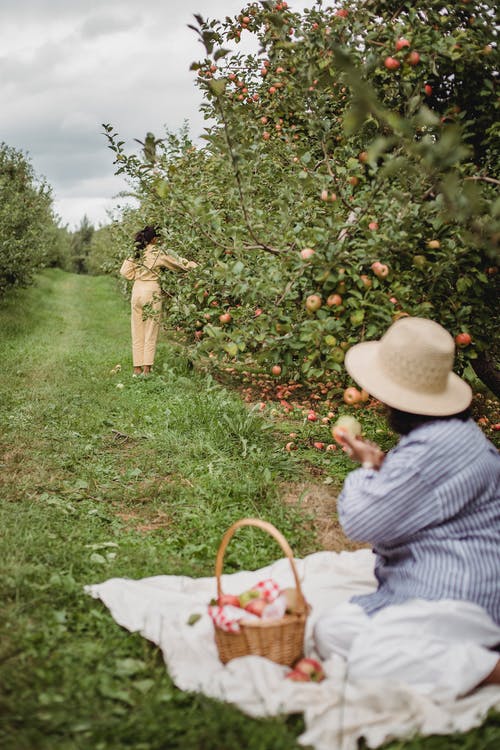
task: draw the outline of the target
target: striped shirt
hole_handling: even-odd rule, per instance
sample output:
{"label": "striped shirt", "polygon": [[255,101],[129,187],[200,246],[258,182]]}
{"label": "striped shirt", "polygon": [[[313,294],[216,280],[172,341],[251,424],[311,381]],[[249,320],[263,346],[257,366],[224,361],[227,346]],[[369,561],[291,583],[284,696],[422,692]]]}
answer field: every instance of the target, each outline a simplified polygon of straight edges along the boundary
{"label": "striped shirt", "polygon": [[388,453],[379,471],[361,468],[348,475],[338,501],[339,519],[346,534],[353,539],[372,543],[376,556],[375,573],[379,588],[373,593],[353,597],[352,601],[362,606],[369,615],[387,606],[401,603],[414,598],[429,600],[450,599],[473,602],[485,609],[496,623],[500,625],[500,454],[473,421],[449,420],[429,422],[413,430]]}

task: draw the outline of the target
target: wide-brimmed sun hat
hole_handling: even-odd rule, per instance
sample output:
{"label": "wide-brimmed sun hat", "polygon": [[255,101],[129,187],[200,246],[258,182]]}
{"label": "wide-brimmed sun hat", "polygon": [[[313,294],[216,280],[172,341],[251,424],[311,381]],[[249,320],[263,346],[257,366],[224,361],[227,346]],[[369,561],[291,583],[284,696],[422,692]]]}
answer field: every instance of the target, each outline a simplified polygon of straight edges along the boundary
{"label": "wide-brimmed sun hat", "polygon": [[379,341],[370,341],[357,344],[347,351],[345,361],[346,369],[354,380],[374,397],[391,407],[410,413],[433,416],[445,416],[459,413],[468,407],[472,399],[472,391],[469,385],[452,371],[455,349],[454,339],[441,325],[428,319],[413,317],[405,317],[393,323]]}

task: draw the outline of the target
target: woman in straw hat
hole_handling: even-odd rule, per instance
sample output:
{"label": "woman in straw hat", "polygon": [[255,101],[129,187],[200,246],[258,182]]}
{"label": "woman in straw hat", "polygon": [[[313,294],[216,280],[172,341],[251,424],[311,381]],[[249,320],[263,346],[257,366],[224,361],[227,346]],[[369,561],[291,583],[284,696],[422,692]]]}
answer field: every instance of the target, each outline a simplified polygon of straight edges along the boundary
{"label": "woman in straw hat", "polygon": [[394,323],[380,340],[361,343],[348,350],[345,368],[357,383],[387,406],[389,425],[402,436],[399,442],[386,456],[375,444],[344,434],[344,450],[362,466],[348,476],[338,500],[339,519],[348,537],[373,544],[376,576],[377,590],[357,596],[320,617],[313,632],[319,654],[325,659],[335,652],[347,658],[351,679],[397,679],[411,684],[422,693],[442,702],[465,694],[480,684],[500,684],[500,455],[470,417],[471,388],[453,372],[454,341],[446,330],[431,320],[406,317]]}

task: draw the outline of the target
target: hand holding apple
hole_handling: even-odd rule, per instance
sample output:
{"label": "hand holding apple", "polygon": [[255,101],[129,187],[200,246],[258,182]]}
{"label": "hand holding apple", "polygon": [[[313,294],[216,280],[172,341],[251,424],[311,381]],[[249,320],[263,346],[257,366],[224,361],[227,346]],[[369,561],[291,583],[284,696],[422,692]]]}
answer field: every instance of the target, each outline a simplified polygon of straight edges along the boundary
{"label": "hand holding apple", "polygon": [[360,462],[364,468],[368,468],[379,469],[384,461],[385,455],[383,451],[374,443],[365,440],[358,436],[354,437],[346,431],[342,436],[342,447],[349,457]]}

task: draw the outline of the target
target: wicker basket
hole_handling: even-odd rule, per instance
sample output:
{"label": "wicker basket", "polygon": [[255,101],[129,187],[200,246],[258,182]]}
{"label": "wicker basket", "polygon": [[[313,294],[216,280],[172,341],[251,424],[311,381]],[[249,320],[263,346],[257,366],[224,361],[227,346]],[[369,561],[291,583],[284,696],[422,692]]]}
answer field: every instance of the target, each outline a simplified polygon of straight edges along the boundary
{"label": "wicker basket", "polygon": [[253,526],[268,532],[279,544],[290,562],[296,585],[297,595],[296,611],[279,619],[251,621],[241,624],[239,633],[227,632],[215,625],[215,639],[221,661],[225,664],[233,658],[249,655],[260,655],[282,665],[292,666],[303,654],[304,634],[309,608],[304,598],[294,561],[292,551],[283,535],[270,523],[258,519],[246,518],[236,522],[224,534],[217,554],[215,570],[217,581],[217,597],[222,596],[221,577],[225,549],[236,530],[244,526]]}

